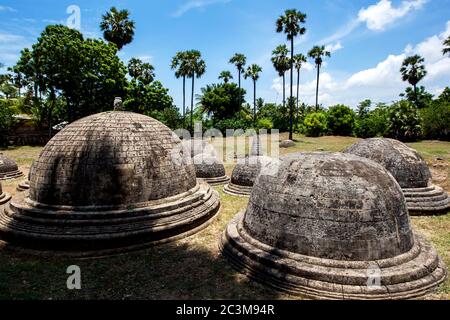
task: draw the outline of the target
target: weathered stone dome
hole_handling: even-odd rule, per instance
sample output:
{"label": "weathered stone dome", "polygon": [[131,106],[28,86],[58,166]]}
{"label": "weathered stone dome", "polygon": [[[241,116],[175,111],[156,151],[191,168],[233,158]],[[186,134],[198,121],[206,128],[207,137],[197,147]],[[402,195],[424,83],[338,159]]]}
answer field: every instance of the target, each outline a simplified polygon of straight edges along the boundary
{"label": "weathered stone dome", "polygon": [[407,204],[408,209],[410,214],[415,215],[445,213],[450,211],[450,199],[447,193],[440,188],[431,184],[431,173],[426,163],[419,153],[402,142],[393,139],[381,138],[372,138],[360,141],[347,148],[344,152],[356,155],[370,159],[379,163],[387,169],[394,177],[403,189]]}
{"label": "weathered stone dome", "polygon": [[14,179],[17,178],[21,177],[23,175],[21,171],[18,169],[18,165],[12,160],[7,157],[1,153],[0,154],[0,180]]}
{"label": "weathered stone dome", "polygon": [[11,202],[0,217],[0,235],[13,240],[21,236],[26,240],[40,239],[33,244],[30,240],[26,245],[38,246],[80,251],[132,246],[163,240],[197,229],[216,213],[219,205],[218,194],[207,185],[196,180],[194,167],[190,155],[184,153],[179,139],[171,130],[158,121],[146,116],[129,112],[113,111],[93,115],[79,120],[67,126],[48,142],[33,165],[30,174],[29,192],[21,192]]}
{"label": "weathered stone dome", "polygon": [[200,178],[206,181],[212,185],[217,185],[225,183],[230,179],[226,176],[225,169],[223,162],[215,156],[211,154],[207,153],[202,153],[193,157],[193,161],[197,178]]}
{"label": "weathered stone dome", "polygon": [[[404,197],[398,184],[384,168],[375,162],[349,154],[333,153],[302,153],[284,157],[277,174],[260,174],[255,183],[247,209],[238,214],[228,226],[221,241],[222,251],[236,264],[247,269],[249,275],[278,289],[293,293],[322,298],[405,298],[424,294],[444,280],[447,271],[436,253],[426,241],[412,232]],[[368,272],[373,266],[379,269],[381,285],[376,287],[367,286]]]}
{"label": "weathered stone dome", "polygon": [[264,156],[253,156],[239,159],[236,165],[233,170],[231,177],[230,183],[224,186],[224,192],[232,195],[243,196],[250,196],[250,194],[256,179],[262,169],[270,165],[274,160],[272,158]]}
{"label": "weathered stone dome", "polygon": [[5,192],[3,192],[1,182],[0,185],[0,206],[4,204],[10,200],[11,196],[11,195]]}

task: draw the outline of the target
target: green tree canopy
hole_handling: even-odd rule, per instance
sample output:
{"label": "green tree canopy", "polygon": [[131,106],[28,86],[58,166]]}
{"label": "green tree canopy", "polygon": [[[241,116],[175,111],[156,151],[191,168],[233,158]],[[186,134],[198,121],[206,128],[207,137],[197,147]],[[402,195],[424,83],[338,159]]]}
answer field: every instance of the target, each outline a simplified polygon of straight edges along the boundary
{"label": "green tree canopy", "polygon": [[333,135],[348,136],[352,136],[355,124],[355,114],[353,110],[347,106],[343,105],[336,105],[331,107],[330,107],[327,113],[327,121],[329,133]]}
{"label": "green tree canopy", "polygon": [[130,14],[128,10],[119,10],[113,6],[107,13],[102,16],[102,20],[100,24],[100,28],[103,32],[104,39],[111,43],[115,44],[119,51],[126,45],[132,42],[134,35],[134,31],[135,25],[134,21],[130,20],[129,17]]}

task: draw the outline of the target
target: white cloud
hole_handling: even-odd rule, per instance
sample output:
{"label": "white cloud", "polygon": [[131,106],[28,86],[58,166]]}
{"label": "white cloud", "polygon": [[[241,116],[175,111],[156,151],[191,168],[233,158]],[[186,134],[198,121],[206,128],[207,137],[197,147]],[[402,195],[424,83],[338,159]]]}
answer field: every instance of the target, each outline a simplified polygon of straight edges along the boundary
{"label": "white cloud", "polygon": [[7,43],[16,42],[24,39],[22,38],[24,37],[16,35],[7,33],[1,33],[0,31],[0,43]]}
{"label": "white cloud", "polygon": [[[409,84],[403,82],[399,71],[404,58],[409,55],[418,54],[424,57],[425,61],[425,67],[428,72],[426,76],[419,84],[425,86],[428,91],[434,94],[440,94],[445,86],[448,86],[448,76],[450,73],[450,59],[442,55],[442,43],[446,37],[450,34],[450,20],[446,25],[446,30],[439,34],[429,37],[414,45],[408,45],[402,52],[395,54],[391,54],[371,68],[365,69],[345,77],[336,76],[327,72],[324,64],[320,77],[319,94],[319,102],[326,106],[341,103],[354,107],[361,101],[365,99],[370,99],[375,102],[391,102],[399,99],[399,95]],[[315,98],[316,81],[315,77],[309,77],[310,80],[300,84],[300,100],[310,104],[314,104]],[[272,82],[272,88],[281,93],[282,87],[281,80],[277,78]]]}
{"label": "white cloud", "polygon": [[172,15],[172,16],[177,17],[179,17],[183,15],[189,11],[193,9],[200,9],[205,7],[211,5],[219,3],[227,3],[231,1],[232,0],[191,0],[186,3],[178,8]]}
{"label": "white cloud", "polygon": [[11,7],[5,6],[0,6],[0,11],[13,12],[17,12],[17,10]]}
{"label": "white cloud", "polygon": [[328,51],[332,52],[331,53],[339,50],[343,48],[343,46],[342,46],[340,41],[339,41],[334,44],[330,44],[326,45],[325,49]]}
{"label": "white cloud", "polygon": [[138,56],[137,58],[146,63],[148,63],[152,62],[153,58],[153,57],[148,55],[144,55],[142,56]]}
{"label": "white cloud", "polygon": [[417,0],[403,1],[399,7],[395,8],[392,6],[392,2],[389,0],[380,0],[377,4],[361,9],[358,14],[358,20],[361,22],[365,22],[367,26],[370,30],[377,30],[375,31],[383,30],[390,24],[394,22],[398,19],[407,15],[410,11],[419,9],[429,0]]}

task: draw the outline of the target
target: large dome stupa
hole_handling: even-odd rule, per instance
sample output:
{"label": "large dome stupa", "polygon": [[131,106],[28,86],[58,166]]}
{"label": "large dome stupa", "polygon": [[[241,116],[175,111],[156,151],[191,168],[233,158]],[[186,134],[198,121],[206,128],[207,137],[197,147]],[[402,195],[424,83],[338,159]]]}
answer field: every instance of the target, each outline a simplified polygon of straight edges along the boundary
{"label": "large dome stupa", "polygon": [[445,266],[429,243],[421,236],[415,233],[411,228],[405,200],[399,185],[382,166],[372,161],[352,155],[339,153],[302,153],[284,157],[277,173],[258,175],[246,210],[241,212],[229,223],[220,243],[222,251],[237,268],[251,277],[276,289],[313,298],[338,299],[402,299],[424,295],[444,281],[446,274]]}
{"label": "large dome stupa", "polygon": [[5,180],[18,178],[23,176],[22,172],[19,170],[18,166],[15,162],[4,155],[4,154],[0,153],[0,180]]}
{"label": "large dome stupa", "polygon": [[29,179],[29,192],[19,192],[0,213],[0,237],[13,244],[33,249],[63,251],[83,255],[91,252],[113,252],[141,247],[151,243],[164,242],[194,233],[205,225],[217,212],[220,206],[218,194],[205,183],[196,181],[195,169],[189,154],[184,153],[180,140],[170,129],[155,119],[139,114],[122,111],[111,111],[97,114],[81,119],[67,126],[50,140],[33,164]]}
{"label": "large dome stupa", "polygon": [[393,139],[381,138],[373,138],[360,141],[347,148],[344,152],[367,158],[379,163],[387,169],[394,177],[402,188],[406,199],[408,210],[411,215],[421,215],[446,213],[450,211],[450,199],[447,193],[440,187],[431,184],[431,173],[426,163],[419,153],[402,142]]}

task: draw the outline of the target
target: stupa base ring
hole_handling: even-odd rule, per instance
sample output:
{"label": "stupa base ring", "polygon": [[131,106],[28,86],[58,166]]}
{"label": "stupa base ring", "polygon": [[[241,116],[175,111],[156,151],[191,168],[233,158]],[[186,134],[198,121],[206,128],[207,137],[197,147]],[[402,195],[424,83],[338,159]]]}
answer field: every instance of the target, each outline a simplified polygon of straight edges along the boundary
{"label": "stupa base ring", "polygon": [[[434,250],[421,235],[414,234],[415,244],[411,250],[401,255],[387,259],[372,261],[346,261],[327,259],[323,259],[301,255],[271,247],[256,240],[246,233],[242,225],[244,213],[242,210],[229,224],[220,241],[220,249],[236,269],[257,281],[280,291],[315,299],[408,299],[422,296],[432,291],[445,280],[447,273],[446,267]],[[378,267],[380,278],[380,284],[368,286],[369,275],[368,270],[374,266]]]}
{"label": "stupa base ring", "polygon": [[23,181],[19,183],[16,189],[17,191],[22,192],[28,190],[29,190],[30,187],[29,182],[28,180],[24,181]]}
{"label": "stupa base ring", "polygon": [[402,189],[403,193],[404,193],[408,209],[410,215],[434,215],[445,214],[450,212],[450,198],[448,194],[440,187],[433,185],[428,187],[420,188],[406,188]]}
{"label": "stupa base ring", "polygon": [[252,188],[251,186],[242,186],[234,184],[230,182],[231,183],[226,184],[223,189],[224,192],[230,195],[242,197],[250,197],[251,192]]}
{"label": "stupa base ring", "polygon": [[207,182],[209,185],[214,186],[222,185],[228,182],[230,179],[227,175],[221,177],[207,178],[198,178]]}
{"label": "stupa base ring", "polygon": [[23,173],[21,171],[17,170],[13,171],[5,173],[0,173],[0,180],[6,180],[15,179],[19,178],[23,176]]}
{"label": "stupa base ring", "polygon": [[[177,240],[194,234],[207,227],[218,213],[220,208],[219,194],[207,185],[201,183],[198,190],[183,198],[177,197],[171,202],[169,197],[167,203],[141,207],[100,212],[86,211],[49,211],[45,209],[31,206],[25,200],[28,192],[20,193],[9,203],[0,209],[0,236],[13,251],[42,256],[59,256],[75,258],[82,258],[101,257],[143,249],[152,246]],[[54,215],[65,216],[65,219],[57,219]],[[102,215],[111,216],[105,219]]]}
{"label": "stupa base ring", "polygon": [[11,199],[11,195],[8,193],[5,192],[0,194],[0,205],[2,205],[6,203]]}

